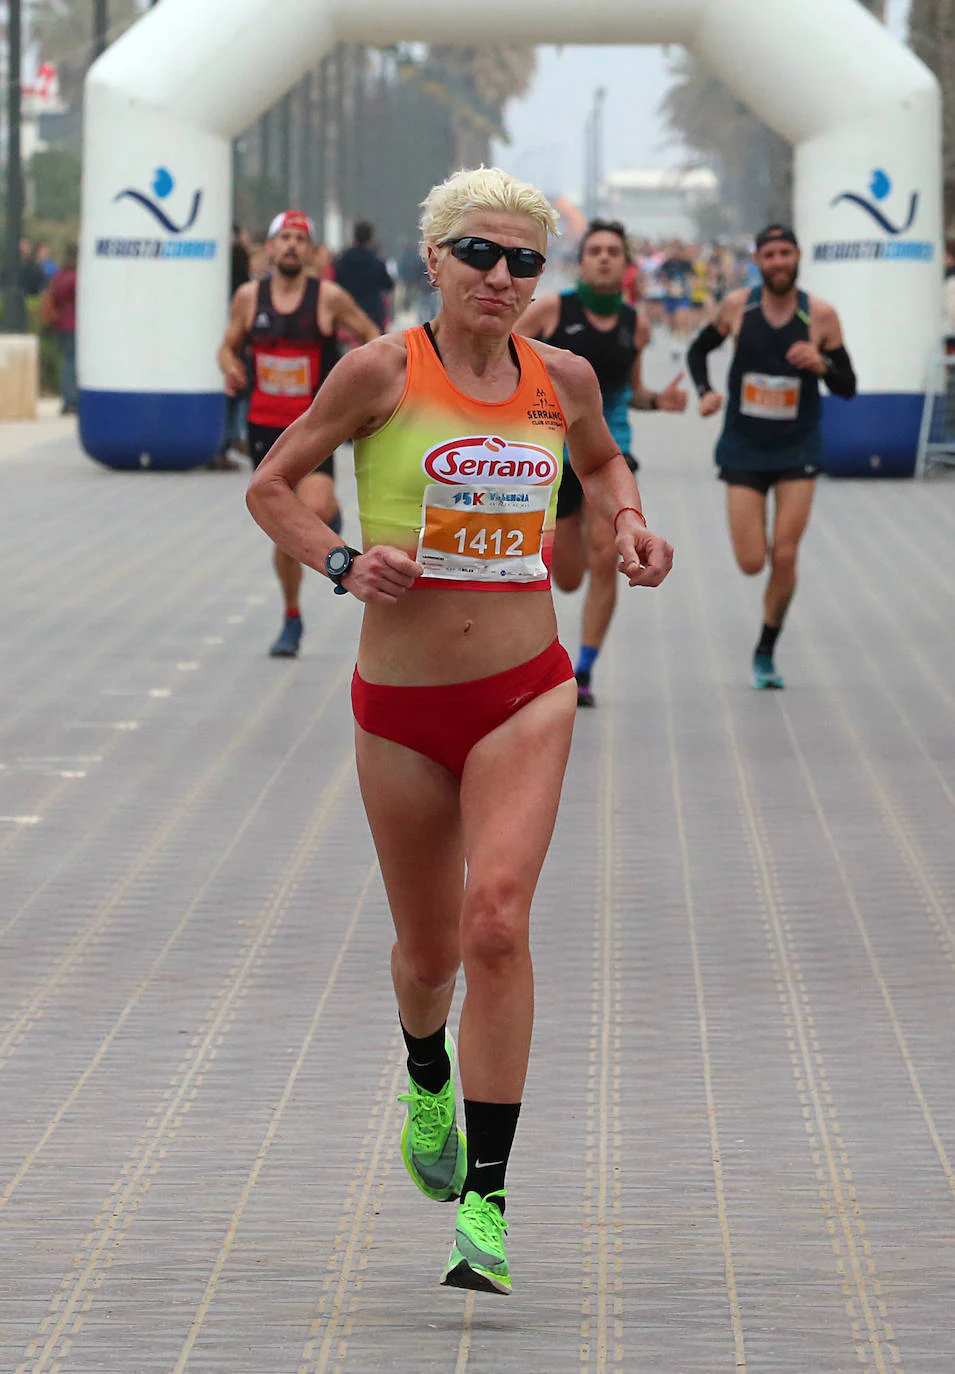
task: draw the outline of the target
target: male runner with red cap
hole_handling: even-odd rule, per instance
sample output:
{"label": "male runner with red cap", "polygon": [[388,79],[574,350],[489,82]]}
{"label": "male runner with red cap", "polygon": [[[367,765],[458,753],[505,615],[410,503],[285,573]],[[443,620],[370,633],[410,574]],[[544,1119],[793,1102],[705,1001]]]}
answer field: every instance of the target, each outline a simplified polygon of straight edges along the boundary
{"label": "male runner with red cap", "polygon": [[[366,341],[379,336],[380,330],[342,287],[309,275],[314,247],[313,222],[302,212],[287,211],[274,219],[268,231],[267,250],[272,271],[263,281],[246,283],[234,295],[230,320],[218,357],[229,395],[240,393],[248,385],[243,354],[250,349],[255,364],[248,418],[249,453],[254,469],[259,466],[281,433],[305,412],[337,358],[335,335],[340,326]],[[296,657],[303,631],[299,604],[303,567],[277,547],[273,559],[285,602],[284,625],[270,652],[273,657]],[[298,485],[298,496],[321,520],[340,528],[340,515],[334,491],[334,457],[328,458]]]}

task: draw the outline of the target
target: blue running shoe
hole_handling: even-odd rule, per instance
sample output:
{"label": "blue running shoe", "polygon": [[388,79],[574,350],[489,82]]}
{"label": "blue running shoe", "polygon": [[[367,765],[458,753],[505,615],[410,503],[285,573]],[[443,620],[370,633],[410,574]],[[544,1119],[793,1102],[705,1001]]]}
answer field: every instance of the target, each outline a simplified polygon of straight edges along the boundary
{"label": "blue running shoe", "polygon": [[271,647],[269,653],[271,657],[284,658],[295,658],[298,654],[303,631],[303,624],[300,616],[291,616],[285,618],[282,631]]}
{"label": "blue running shoe", "polygon": [[776,669],[772,655],[755,653],[753,661],[753,685],[758,690],[780,690],[785,688],[785,681]]}
{"label": "blue running shoe", "polygon": [[575,676],[577,687],[577,702],[578,708],[592,708],[596,706],[596,700],[590,684],[590,674],[578,672]]}

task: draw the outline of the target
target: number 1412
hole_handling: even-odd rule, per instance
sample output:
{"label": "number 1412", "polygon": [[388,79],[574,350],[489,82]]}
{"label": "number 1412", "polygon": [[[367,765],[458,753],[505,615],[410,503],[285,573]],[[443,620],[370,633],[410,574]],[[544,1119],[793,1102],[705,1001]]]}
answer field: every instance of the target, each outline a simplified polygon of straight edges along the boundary
{"label": "number 1412", "polygon": [[505,532],[498,527],[489,533],[483,526],[468,540],[469,529],[463,526],[453,536],[458,546],[459,553],[464,554],[469,550],[481,556],[505,557],[521,555],[523,548],[523,532],[519,530],[506,531],[507,548],[504,547]]}

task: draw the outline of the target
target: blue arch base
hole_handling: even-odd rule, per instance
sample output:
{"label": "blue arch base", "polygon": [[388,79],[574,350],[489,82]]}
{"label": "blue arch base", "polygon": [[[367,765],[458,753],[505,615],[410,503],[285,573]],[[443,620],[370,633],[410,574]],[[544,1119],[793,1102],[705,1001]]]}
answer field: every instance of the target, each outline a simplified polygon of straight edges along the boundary
{"label": "blue arch base", "polygon": [[829,475],[840,477],[912,477],[915,466],[924,399],[922,393],[871,393],[859,395],[849,402],[830,396],[823,397],[823,468]]}
{"label": "blue arch base", "polygon": [[111,468],[129,470],[135,469],[184,470],[208,464],[217,452],[223,436],[225,416],[225,398],[223,393],[141,393],[85,389],[80,392],[79,414],[81,443],[90,457]]}

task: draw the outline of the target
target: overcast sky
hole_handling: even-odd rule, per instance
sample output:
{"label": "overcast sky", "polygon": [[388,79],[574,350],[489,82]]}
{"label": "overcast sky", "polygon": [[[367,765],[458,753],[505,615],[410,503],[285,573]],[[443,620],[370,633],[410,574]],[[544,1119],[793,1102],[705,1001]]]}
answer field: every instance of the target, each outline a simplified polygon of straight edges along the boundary
{"label": "overcast sky", "polygon": [[[606,87],[604,155],[606,169],[678,167],[686,159],[684,149],[671,143],[656,111],[669,83],[667,51],[657,47],[571,46],[539,48],[537,74],[528,97],[510,106],[506,120],[512,143],[496,149],[495,156],[504,168],[553,194],[578,192],[582,183],[583,131],[595,88]],[[888,22],[894,33],[903,38],[910,0],[888,0]]]}

